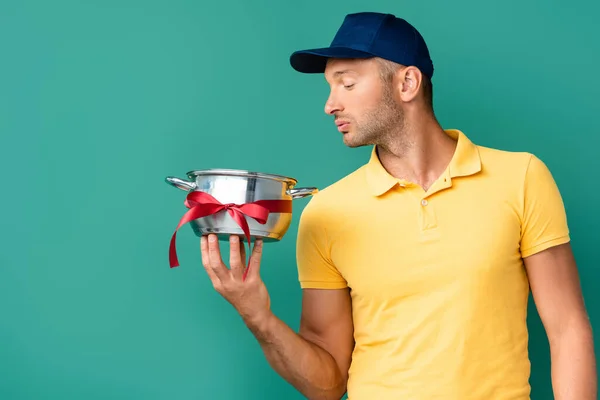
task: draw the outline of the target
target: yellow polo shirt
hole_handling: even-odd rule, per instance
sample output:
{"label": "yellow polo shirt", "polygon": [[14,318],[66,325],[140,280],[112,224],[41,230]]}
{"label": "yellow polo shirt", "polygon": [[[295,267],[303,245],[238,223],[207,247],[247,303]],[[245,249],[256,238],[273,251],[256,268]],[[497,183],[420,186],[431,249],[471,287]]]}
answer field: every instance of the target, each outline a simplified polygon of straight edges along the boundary
{"label": "yellow polo shirt", "polygon": [[356,343],[349,372],[348,391],[349,400],[410,399],[481,400],[530,399],[530,362],[528,356],[527,305],[529,289],[522,258],[569,240],[568,226],[560,193],[547,167],[532,154],[502,151],[475,145],[459,130],[446,130],[459,143],[447,169],[427,192],[417,185],[392,177],[381,165],[374,149],[368,163],[315,195],[306,206],[300,218],[297,246],[299,280],[302,288],[336,289],[350,287]]}

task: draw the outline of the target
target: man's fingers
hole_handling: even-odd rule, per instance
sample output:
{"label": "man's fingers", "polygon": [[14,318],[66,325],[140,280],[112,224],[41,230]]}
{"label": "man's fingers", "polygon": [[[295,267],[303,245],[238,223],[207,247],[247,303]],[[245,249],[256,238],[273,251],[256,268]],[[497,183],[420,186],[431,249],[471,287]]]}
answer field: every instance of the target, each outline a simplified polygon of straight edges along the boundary
{"label": "man's fingers", "polygon": [[245,269],[246,261],[246,246],[244,242],[242,240],[241,243],[240,249],[241,253],[241,258]]}
{"label": "man's fingers", "polygon": [[249,264],[249,269],[248,276],[259,276],[261,260],[262,256],[263,244],[263,239],[256,239],[254,245],[250,259]]}
{"label": "man's fingers", "polygon": [[201,236],[200,242],[201,252],[201,257],[203,266],[206,268],[209,266],[209,259],[208,244],[208,240],[207,236]]}
{"label": "man's fingers", "polygon": [[230,267],[231,273],[235,279],[241,279],[243,274],[245,259],[246,258],[241,256],[244,248],[243,243],[240,243],[239,236],[233,235],[230,238]]}
{"label": "man's fingers", "polygon": [[[220,282],[227,282],[231,277],[241,280],[244,274],[246,267],[246,252],[244,243],[237,235],[230,235],[230,271],[223,262],[217,237],[213,234],[210,235],[201,237],[201,243],[202,263],[213,284]],[[248,275],[258,276],[262,257],[263,241],[256,238],[249,263],[249,267]]]}
{"label": "man's fingers", "polygon": [[219,243],[215,234],[210,234],[208,238],[208,253],[209,267],[222,283],[228,281],[229,277],[229,272],[222,260],[220,250]]}
{"label": "man's fingers", "polygon": [[201,254],[202,264],[209,277],[214,285],[219,281],[218,277],[210,267],[209,253],[208,244],[208,236],[202,236],[200,240]]}

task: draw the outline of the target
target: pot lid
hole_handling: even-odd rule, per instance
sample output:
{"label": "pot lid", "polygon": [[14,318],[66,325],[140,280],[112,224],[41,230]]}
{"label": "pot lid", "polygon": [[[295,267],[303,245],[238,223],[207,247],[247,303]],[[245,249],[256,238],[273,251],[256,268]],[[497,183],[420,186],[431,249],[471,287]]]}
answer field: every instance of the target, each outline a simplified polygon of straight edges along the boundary
{"label": "pot lid", "polygon": [[199,176],[233,176],[251,178],[268,179],[275,180],[286,183],[293,186],[297,184],[297,180],[293,178],[275,174],[257,172],[253,171],[232,169],[208,169],[204,170],[196,170],[190,171],[186,174],[190,179],[194,179]]}

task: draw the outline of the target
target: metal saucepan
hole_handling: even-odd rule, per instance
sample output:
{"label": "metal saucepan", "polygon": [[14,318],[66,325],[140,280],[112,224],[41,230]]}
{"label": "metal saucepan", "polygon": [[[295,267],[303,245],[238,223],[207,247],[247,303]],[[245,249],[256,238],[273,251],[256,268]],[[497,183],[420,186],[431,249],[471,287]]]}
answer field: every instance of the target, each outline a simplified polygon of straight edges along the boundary
{"label": "metal saucepan", "polygon": [[[189,180],[169,176],[165,179],[168,184],[187,192],[202,191],[207,193],[223,204],[233,203],[238,205],[253,202],[259,200],[292,200],[306,197],[317,193],[318,189],[314,187],[294,188],[298,181],[293,178],[278,175],[241,170],[225,169],[210,169],[206,170],[196,170],[187,173]],[[215,214],[193,220],[189,223],[197,237],[213,233],[217,235],[220,240],[229,240],[230,235],[244,236],[244,232],[225,209]],[[291,213],[270,213],[265,224],[261,224],[252,218],[246,218],[250,231],[251,237],[262,239],[267,242],[280,240],[288,230],[292,219]]]}

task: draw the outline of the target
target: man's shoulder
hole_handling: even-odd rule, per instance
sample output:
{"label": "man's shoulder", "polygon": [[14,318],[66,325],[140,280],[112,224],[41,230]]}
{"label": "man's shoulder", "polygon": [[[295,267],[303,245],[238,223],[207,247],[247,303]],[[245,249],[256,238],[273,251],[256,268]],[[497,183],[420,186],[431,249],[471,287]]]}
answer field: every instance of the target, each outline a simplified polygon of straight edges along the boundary
{"label": "man's shoulder", "polygon": [[539,161],[535,154],[527,151],[511,150],[497,148],[477,145],[478,152],[479,152],[483,168],[489,171],[496,171],[511,175],[518,174],[525,174],[532,161]]}
{"label": "man's shoulder", "polygon": [[480,145],[476,145],[477,148],[482,158],[494,162],[504,163],[519,162],[523,162],[527,163],[533,155],[531,152],[524,151],[503,149],[496,147],[492,147]]}
{"label": "man's shoulder", "polygon": [[304,212],[307,213],[326,213],[330,215],[336,210],[339,210],[355,200],[367,190],[365,174],[366,165],[362,165],[326,186],[320,189],[310,200],[306,206]]}
{"label": "man's shoulder", "polygon": [[330,201],[338,201],[341,197],[350,196],[354,197],[359,193],[363,192],[366,188],[366,184],[365,171],[366,165],[362,165],[326,186],[319,191],[319,196],[320,200],[325,202]]}
{"label": "man's shoulder", "polygon": [[490,147],[478,146],[484,177],[489,178],[495,183],[505,188],[512,188],[521,194],[524,188],[530,188],[541,187],[548,184],[554,185],[554,178],[553,173],[550,168],[543,159],[534,152],[522,150],[521,151],[507,150]]}

